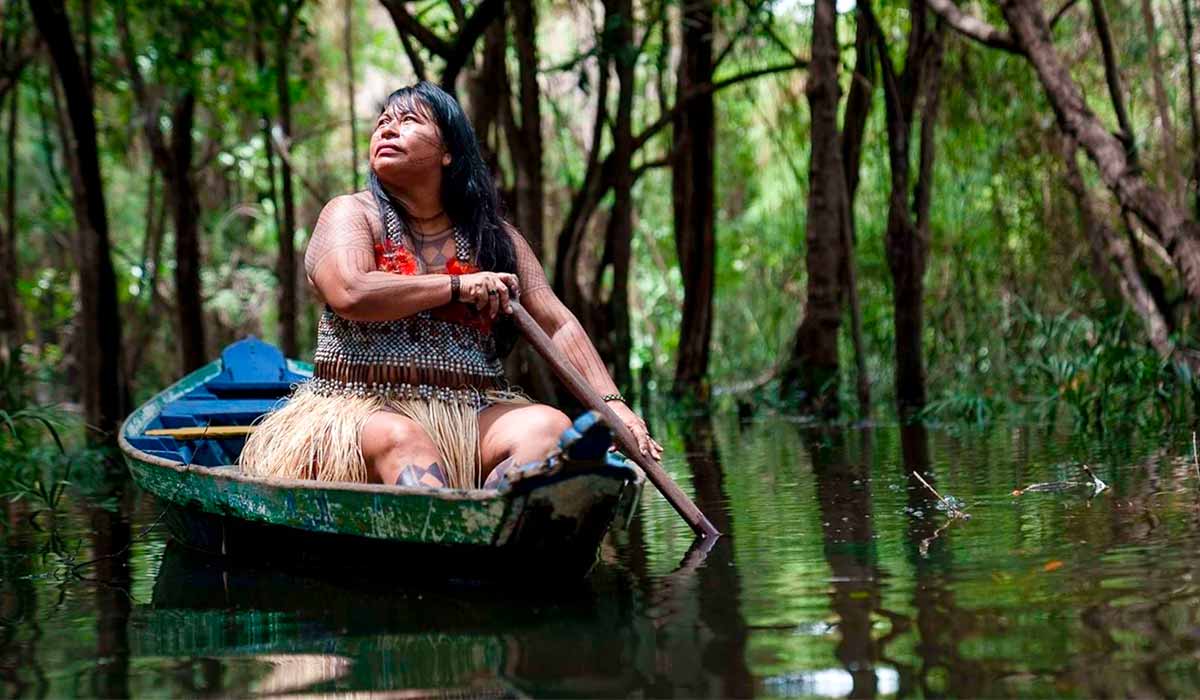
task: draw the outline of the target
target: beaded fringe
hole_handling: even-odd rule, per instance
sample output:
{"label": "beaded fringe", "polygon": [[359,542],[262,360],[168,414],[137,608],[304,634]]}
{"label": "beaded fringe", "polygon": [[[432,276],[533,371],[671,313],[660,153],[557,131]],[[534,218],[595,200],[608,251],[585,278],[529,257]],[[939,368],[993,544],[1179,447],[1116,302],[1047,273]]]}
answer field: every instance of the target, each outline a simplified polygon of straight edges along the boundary
{"label": "beaded fringe", "polygon": [[[366,482],[371,480],[362,451],[360,436],[366,421],[377,411],[391,411],[414,421],[422,427],[437,447],[451,488],[478,488],[482,482],[476,401],[446,401],[435,397],[428,399],[399,399],[370,394],[328,395],[307,383],[298,387],[285,405],[260,419],[241,452],[239,463],[244,473],[255,476],[330,481]],[[481,393],[482,403],[524,403],[529,400],[517,393],[495,390]]]}

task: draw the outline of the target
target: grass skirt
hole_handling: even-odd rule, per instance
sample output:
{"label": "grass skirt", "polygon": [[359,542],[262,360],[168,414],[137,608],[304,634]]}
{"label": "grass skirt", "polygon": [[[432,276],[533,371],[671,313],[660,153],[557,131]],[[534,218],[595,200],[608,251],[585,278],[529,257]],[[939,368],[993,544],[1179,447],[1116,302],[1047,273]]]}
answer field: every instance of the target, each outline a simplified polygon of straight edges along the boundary
{"label": "grass skirt", "polygon": [[[266,415],[257,422],[239,457],[243,473],[256,476],[327,481],[366,482],[372,480],[363,455],[360,436],[365,423],[376,412],[389,411],[411,419],[422,427],[438,448],[450,488],[477,488],[482,482],[477,408],[470,403],[429,399],[390,399],[378,396],[321,395],[305,384],[297,388],[284,406]],[[489,403],[527,403],[528,399],[516,392],[490,391],[482,394]]]}

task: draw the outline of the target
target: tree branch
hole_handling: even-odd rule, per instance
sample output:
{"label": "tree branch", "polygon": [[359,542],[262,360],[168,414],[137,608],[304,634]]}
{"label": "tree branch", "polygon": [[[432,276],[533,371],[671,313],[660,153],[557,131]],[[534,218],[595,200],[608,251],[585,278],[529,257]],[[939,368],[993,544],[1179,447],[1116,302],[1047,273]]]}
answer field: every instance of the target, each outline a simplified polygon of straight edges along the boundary
{"label": "tree branch", "polygon": [[159,123],[160,119],[160,107],[149,95],[145,80],[137,63],[137,57],[129,27],[128,9],[125,0],[114,2],[117,33],[123,56],[132,85],[137,104],[143,113],[143,129],[155,161],[164,172],[171,169],[171,155]]}
{"label": "tree branch", "polygon": [[1050,21],[1049,26],[1052,32],[1061,18],[1074,6],[1077,0],[1067,0],[1058,11],[1056,11]]}
{"label": "tree branch", "polygon": [[421,45],[434,54],[444,58],[451,53],[452,47],[448,42],[439,37],[408,13],[403,0],[381,0],[381,2],[388,11],[398,32],[402,35],[408,35],[416,39]]}
{"label": "tree branch", "polygon": [[985,45],[1016,54],[1022,54],[1023,51],[1010,34],[994,27],[985,21],[964,12],[954,4],[953,0],[927,0],[927,5],[953,28],[960,33]]}

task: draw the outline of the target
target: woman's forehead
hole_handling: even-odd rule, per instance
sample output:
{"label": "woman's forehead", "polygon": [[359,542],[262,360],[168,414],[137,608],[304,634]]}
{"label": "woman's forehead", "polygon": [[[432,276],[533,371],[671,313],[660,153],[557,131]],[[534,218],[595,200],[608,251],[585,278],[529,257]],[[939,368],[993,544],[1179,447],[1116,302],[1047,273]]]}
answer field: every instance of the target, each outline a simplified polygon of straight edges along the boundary
{"label": "woman's forehead", "polygon": [[410,114],[415,114],[424,118],[432,120],[433,116],[432,109],[425,101],[414,95],[403,95],[392,99],[381,109],[380,116],[387,114],[394,118]]}

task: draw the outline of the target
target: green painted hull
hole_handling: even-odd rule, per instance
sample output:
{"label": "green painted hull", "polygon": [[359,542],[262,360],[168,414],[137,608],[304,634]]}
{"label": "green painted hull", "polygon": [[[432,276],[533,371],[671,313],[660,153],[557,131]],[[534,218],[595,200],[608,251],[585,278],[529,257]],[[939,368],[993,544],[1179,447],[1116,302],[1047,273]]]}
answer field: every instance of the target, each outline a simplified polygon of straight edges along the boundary
{"label": "green painted hull", "polygon": [[[543,562],[563,561],[563,575],[584,574],[594,561],[601,540],[613,523],[625,523],[636,504],[644,481],[639,469],[611,461],[575,462],[560,459],[531,469],[503,490],[459,490],[259,478],[243,475],[236,466],[205,467],[169,460],[134,447],[130,441],[151,426],[164,407],[220,373],[219,360],[188,375],[136,410],[122,426],[120,441],[135,483],[167,504],[166,521],[175,537],[194,547],[219,553],[323,561],[331,557],[373,558],[373,553],[431,560],[488,566],[489,555]],[[289,369],[310,375],[311,367],[289,361]]]}

